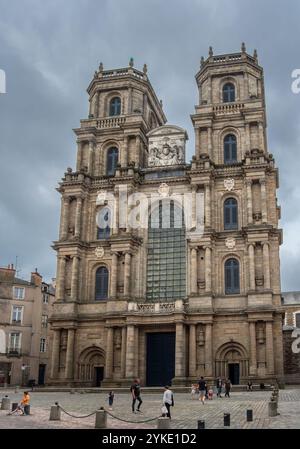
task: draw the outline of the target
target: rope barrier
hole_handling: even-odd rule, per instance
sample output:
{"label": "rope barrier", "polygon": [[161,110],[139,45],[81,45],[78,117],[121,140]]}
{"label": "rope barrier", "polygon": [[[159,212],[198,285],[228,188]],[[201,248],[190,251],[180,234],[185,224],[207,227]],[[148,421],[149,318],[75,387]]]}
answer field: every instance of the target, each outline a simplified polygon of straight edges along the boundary
{"label": "rope barrier", "polygon": [[108,411],[103,408],[97,410],[89,414],[85,415],[77,416],[70,413],[65,410],[62,406],[57,403],[55,403],[61,410],[63,412],[67,415],[71,417],[76,418],[82,419],[87,418],[96,414],[96,412],[101,410],[106,411],[107,414],[113,418],[123,422],[137,424],[150,422],[156,420],[162,416],[160,415],[154,418],[150,418],[145,420],[137,421],[126,420],[122,418],[116,416],[112,414]]}

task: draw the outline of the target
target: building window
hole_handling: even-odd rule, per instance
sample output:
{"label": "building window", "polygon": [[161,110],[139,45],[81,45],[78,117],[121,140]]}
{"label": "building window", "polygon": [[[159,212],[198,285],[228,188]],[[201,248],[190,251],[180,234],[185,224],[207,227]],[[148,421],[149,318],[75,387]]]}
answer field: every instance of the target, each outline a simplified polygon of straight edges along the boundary
{"label": "building window", "polygon": [[116,116],[121,114],[121,101],[120,97],[115,97],[111,99],[109,109],[109,115],[112,116]]}
{"label": "building window", "polygon": [[95,295],[95,299],[96,301],[101,300],[106,300],[108,296],[108,271],[106,267],[99,267],[96,272],[96,278]]}
{"label": "building window", "polygon": [[231,258],[233,259],[228,259],[225,264],[225,294],[236,294],[240,293],[240,283],[239,264],[238,260]]}
{"label": "building window", "polygon": [[48,316],[46,315],[42,315],[42,318],[41,323],[43,328],[47,328],[48,320]]}
{"label": "building window", "polygon": [[45,294],[44,292],[43,297],[43,302],[44,304],[48,304],[49,300],[49,298],[48,294]]}
{"label": "building window", "polygon": [[13,292],[14,299],[16,299],[23,300],[25,297],[25,288],[18,287],[14,287]]}
{"label": "building window", "polygon": [[21,322],[22,318],[22,315],[23,307],[15,306],[13,306],[12,315],[12,322]]}
{"label": "building window", "polygon": [[295,313],[295,326],[300,329],[300,311],[299,313]]}
{"label": "building window", "polygon": [[110,176],[114,176],[117,167],[118,161],[118,149],[114,147],[113,147],[109,149],[107,153],[107,175]]}
{"label": "building window", "polygon": [[8,352],[11,353],[20,353],[21,341],[21,333],[15,332],[9,334],[9,345]]}
{"label": "building window", "polygon": [[109,208],[103,208],[98,212],[97,219],[97,225],[98,223],[97,232],[97,239],[100,240],[104,240],[109,238],[110,236],[111,216],[111,212]]}
{"label": "building window", "polygon": [[236,199],[234,198],[228,198],[224,203],[224,229],[227,230],[234,230],[238,229],[238,204]]}
{"label": "building window", "polygon": [[226,83],[223,87],[223,102],[225,103],[230,102],[234,102],[235,100],[235,87],[233,83]]}
{"label": "building window", "polygon": [[224,141],[224,163],[227,164],[231,164],[237,162],[237,145],[236,136],[232,134],[229,134],[225,136]]}
{"label": "building window", "polygon": [[40,352],[44,353],[45,351],[46,353],[46,338],[41,338],[40,341]]}
{"label": "building window", "polygon": [[148,241],[147,268],[147,300],[157,302],[162,302],[185,298],[186,294],[186,236],[183,209],[175,204],[174,201],[167,201],[160,200],[157,207],[151,213],[149,218]]}

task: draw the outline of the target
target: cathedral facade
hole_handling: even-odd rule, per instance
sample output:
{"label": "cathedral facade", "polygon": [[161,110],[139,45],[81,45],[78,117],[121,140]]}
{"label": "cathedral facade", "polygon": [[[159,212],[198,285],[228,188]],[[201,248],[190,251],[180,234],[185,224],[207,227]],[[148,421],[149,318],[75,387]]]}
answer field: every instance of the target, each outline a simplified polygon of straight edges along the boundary
{"label": "cathedral facade", "polygon": [[74,130],[77,137],[77,170],[68,169],[58,187],[62,200],[59,238],[53,245],[58,254],[56,300],[51,318],[52,332],[52,358],[50,383],[79,386],[120,386],[129,384],[133,378],[140,378],[143,385],[188,385],[202,375],[211,380],[219,376],[229,378],[234,383],[283,381],[283,355],[279,249],[283,237],[278,225],[281,210],[277,204],[278,172],[267,145],[263,68],[258,64],[257,53],[249,56],[243,44],[240,52],[215,56],[210,47],[208,59],[202,58],[199,70],[195,77],[200,95],[191,118],[195,134],[195,150],[190,164],[185,160],[186,131],[178,126],[166,124],[166,116],[148,78],[146,64],[141,72],[134,67],[132,59],[126,68],[105,71],[101,63],[87,90],[90,104],[88,118],[81,121],[80,128]]}

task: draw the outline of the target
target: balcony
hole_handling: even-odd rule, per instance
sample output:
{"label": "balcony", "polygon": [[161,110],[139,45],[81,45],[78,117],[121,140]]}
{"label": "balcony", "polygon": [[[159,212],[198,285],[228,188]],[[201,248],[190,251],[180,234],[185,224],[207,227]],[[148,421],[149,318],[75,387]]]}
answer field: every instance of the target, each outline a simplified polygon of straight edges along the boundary
{"label": "balcony", "polygon": [[21,355],[21,348],[9,347],[8,347],[6,351],[7,358],[8,357],[20,357]]}
{"label": "balcony", "polygon": [[233,115],[240,114],[244,108],[244,104],[242,103],[237,103],[233,102],[235,103],[224,103],[219,105],[213,106],[213,111],[215,115],[215,116],[226,115]]}

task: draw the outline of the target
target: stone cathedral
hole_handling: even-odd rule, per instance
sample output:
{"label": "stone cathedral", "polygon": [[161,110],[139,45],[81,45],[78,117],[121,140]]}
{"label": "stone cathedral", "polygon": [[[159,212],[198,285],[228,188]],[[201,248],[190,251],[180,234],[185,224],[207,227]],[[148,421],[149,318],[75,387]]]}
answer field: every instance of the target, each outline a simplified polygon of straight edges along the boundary
{"label": "stone cathedral", "polygon": [[187,131],[176,125],[169,125],[147,74],[147,65],[138,71],[131,60],[126,68],[105,71],[101,62],[87,90],[89,97],[89,114],[74,131],[77,139],[77,170],[68,169],[58,187],[62,199],[59,238],[54,244],[57,255],[57,281],[56,298],[51,319],[52,333],[52,359],[49,383],[79,386],[126,386],[139,377],[143,386],[188,385],[202,375],[209,381],[217,377],[230,378],[233,384],[283,381],[283,352],[279,249],[283,235],[278,226],[280,208],[277,204],[278,173],[272,154],[268,153],[263,68],[259,65],[256,49],[251,56],[242,43],[241,52],[215,56],[210,46],[208,58],[201,58],[200,69],[195,76],[200,95],[191,118],[195,134],[195,150],[190,163],[185,158]]}

